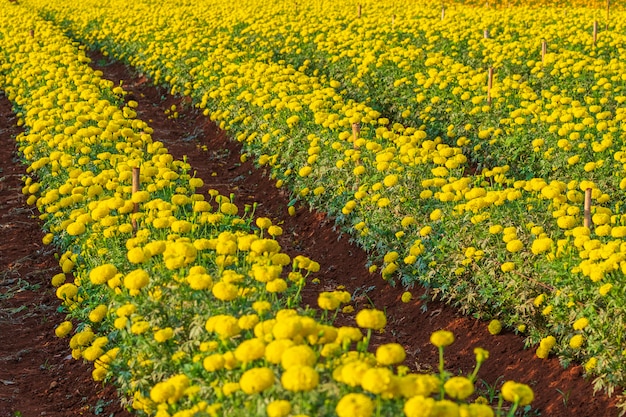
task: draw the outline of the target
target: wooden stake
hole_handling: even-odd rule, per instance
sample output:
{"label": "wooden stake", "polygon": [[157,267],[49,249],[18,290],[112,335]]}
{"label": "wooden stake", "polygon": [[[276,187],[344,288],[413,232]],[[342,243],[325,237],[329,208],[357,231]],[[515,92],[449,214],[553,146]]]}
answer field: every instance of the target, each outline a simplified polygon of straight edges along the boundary
{"label": "wooden stake", "polygon": [[[140,171],[139,167],[133,167],[132,172],[132,195],[139,191],[140,177]],[[133,232],[137,232],[137,220],[133,217],[131,221]],[[139,204],[134,202],[133,213],[137,213],[139,209]]]}
{"label": "wooden stake", "polygon": [[607,0],[606,3],[606,19],[605,30],[608,30],[610,17],[610,0]]}
{"label": "wooden stake", "polygon": [[490,67],[488,71],[488,81],[487,98],[488,104],[491,105],[492,99],[491,95],[491,91],[493,84],[493,77],[494,71],[493,67]]}
{"label": "wooden stake", "polygon": [[446,7],[442,6],[441,15],[441,20],[444,20],[445,16],[445,8]]}
{"label": "wooden stake", "polygon": [[588,228],[590,228],[591,224],[591,203],[592,189],[588,187],[585,191],[584,208],[584,226]]}
{"label": "wooden stake", "polygon": [[484,31],[484,37],[485,39],[489,39],[489,31],[490,30],[486,29]]}
{"label": "wooden stake", "polygon": [[358,18],[361,18],[362,14],[362,5],[360,4],[358,4]]}
{"label": "wooden stake", "polygon": [[545,58],[546,53],[547,55],[547,44],[546,40],[542,40],[541,47],[541,57],[542,63],[543,65]]}
{"label": "wooden stake", "polygon": [[353,145],[355,149],[358,147],[356,143],[358,139],[360,132],[360,125],[357,123],[353,123],[352,125],[353,141]]}
{"label": "wooden stake", "polygon": [[594,20],[593,27],[593,43],[594,47],[596,45],[598,30],[598,25],[597,20]]}
{"label": "wooden stake", "polygon": [[29,29],[29,34],[31,38],[34,37],[34,31],[32,28],[30,31]]}

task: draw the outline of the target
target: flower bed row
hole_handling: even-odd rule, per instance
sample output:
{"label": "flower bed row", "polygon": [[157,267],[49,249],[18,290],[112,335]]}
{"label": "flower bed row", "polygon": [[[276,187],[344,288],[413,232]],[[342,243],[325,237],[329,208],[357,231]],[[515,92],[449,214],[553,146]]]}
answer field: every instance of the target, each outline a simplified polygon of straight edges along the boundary
{"label": "flower bed row", "polygon": [[[577,10],[569,20],[561,20],[562,9],[513,9],[503,14],[488,12],[496,28],[479,51],[504,73],[493,92],[493,106],[486,106],[484,78],[485,68],[472,68],[476,56],[466,63],[439,36],[470,45],[477,33],[460,31],[421,3],[395,14],[396,29],[387,32],[396,41],[377,46],[381,61],[371,61],[368,72],[357,72],[355,42],[331,46],[309,39],[321,25],[308,27],[309,15],[332,28],[340,26],[349,39],[376,39],[375,23],[385,8],[366,3],[362,26],[349,12],[323,14],[312,6],[305,15],[285,2],[251,2],[246,8],[218,1],[192,5],[136,1],[130,9],[88,1],[73,6],[62,0],[45,2],[27,1],[42,14],[57,21],[83,41],[133,65],[159,83],[193,98],[196,105],[232,133],[262,165],[269,165],[278,186],[288,185],[296,199],[303,199],[335,216],[339,223],[349,228],[361,245],[372,252],[373,266],[382,265],[382,277],[408,286],[418,281],[430,287],[434,295],[454,302],[464,311],[485,318],[500,317],[507,327],[526,334],[542,358],[555,351],[565,362],[574,359],[585,362],[587,373],[599,375],[598,384],[611,389],[623,382],[624,268],[626,227],[621,213],[623,180],[623,63],[609,59],[622,53],[613,45],[623,37],[620,20],[611,20],[613,31],[593,47],[579,31],[568,38],[567,25],[595,16],[593,11]],[[527,13],[559,23],[549,31],[568,41],[562,49],[550,50],[544,66],[523,62],[535,49],[522,47],[511,32],[523,33],[528,21],[519,17]],[[401,97],[395,105],[411,109],[406,126],[390,120],[398,117],[388,102],[376,98],[389,84],[373,90],[370,81],[387,78],[406,93],[391,92],[387,97]],[[264,22],[278,28],[295,21],[302,39],[278,53]],[[412,100],[406,77],[417,65],[425,68],[416,82],[424,99]],[[458,6],[447,14],[476,22],[484,11]],[[591,228],[584,225],[583,200],[586,189],[592,189]],[[417,63],[405,70],[393,56],[410,58]],[[318,62],[305,60],[297,67],[288,63],[311,53]],[[430,43],[403,45],[404,34],[416,32],[411,41]],[[414,47],[422,48],[425,61],[413,58]],[[466,67],[447,72],[447,65],[458,61]],[[569,162],[575,149],[585,149],[578,161]],[[463,86],[463,91],[449,92],[451,81]],[[332,11],[354,9],[338,1]],[[433,27],[426,37],[419,35],[420,27]],[[428,134],[444,128],[447,134],[434,137]],[[351,126],[359,121],[361,131],[355,136]],[[593,169],[581,169],[580,161],[594,164]],[[486,158],[484,169],[471,160]],[[348,83],[332,77],[354,76]],[[594,93],[581,97],[586,86]]]}
{"label": "flower bed row", "polygon": [[[322,293],[318,301],[322,314],[299,307],[299,294],[309,275],[318,272],[319,264],[303,255],[290,258],[273,238],[283,232],[267,218],[254,218],[254,206],[238,207],[231,198],[210,190],[207,196],[195,192],[204,182],[190,175],[188,163],[174,160],[162,143],[152,139],[153,130],[135,115],[136,102],[123,102],[124,89],[104,80],[87,65],[90,59],[57,28],[21,6],[5,3],[0,21],[0,87],[12,102],[25,132],[17,137],[19,151],[28,165],[23,192],[29,196],[28,202],[36,205],[48,233],[43,240],[61,250],[59,262],[64,272],[51,278],[69,318],[55,329],[59,338],[68,336],[73,358],[94,362],[93,379],[115,382],[135,410],[149,415],[181,417],[211,415],[245,416],[330,415],[349,416],[433,414],[487,416],[503,413],[502,399],[494,408],[480,399],[472,401],[477,372],[489,352],[476,348],[477,367],[469,376],[455,376],[444,370],[443,349],[455,340],[449,331],[434,332],[430,340],[440,351],[439,373],[415,374],[402,364],[406,354],[400,344],[381,345],[374,354],[367,351],[371,332],[384,328],[387,319],[381,310],[361,310],[355,318],[359,327],[333,327],[330,314],[351,298],[344,290]],[[529,387],[509,380],[502,388],[502,398],[514,404],[505,412],[512,416],[519,405],[529,404],[534,396]]]}

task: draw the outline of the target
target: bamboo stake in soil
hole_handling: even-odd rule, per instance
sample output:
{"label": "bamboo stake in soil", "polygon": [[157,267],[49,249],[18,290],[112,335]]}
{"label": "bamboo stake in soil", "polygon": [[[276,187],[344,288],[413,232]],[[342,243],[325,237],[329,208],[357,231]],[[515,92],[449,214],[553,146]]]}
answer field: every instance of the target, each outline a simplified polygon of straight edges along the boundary
{"label": "bamboo stake in soil", "polygon": [[358,11],[357,9],[358,14],[358,18],[361,18],[362,14],[362,5],[360,4],[358,4]]}
{"label": "bamboo stake in soil", "polygon": [[590,228],[591,224],[591,201],[592,189],[588,187],[585,191],[584,208],[584,226],[588,228]]}
{"label": "bamboo stake in soil", "polygon": [[596,45],[598,30],[598,24],[597,20],[594,20],[593,25],[593,43],[594,47]]}
{"label": "bamboo stake in soil", "polygon": [[491,91],[493,84],[493,77],[494,71],[493,67],[489,67],[488,73],[487,100],[489,106],[492,102]]}
{"label": "bamboo stake in soil", "polygon": [[441,20],[444,20],[445,18],[445,8],[446,7],[442,6],[441,15]]}
{"label": "bamboo stake in soil", "polygon": [[542,40],[541,49],[541,57],[542,63],[543,65],[545,58],[546,53],[547,55],[547,44],[546,40]]}
{"label": "bamboo stake in soil", "polygon": [[[139,191],[140,178],[139,176],[140,172],[139,167],[133,167],[132,172],[132,195]],[[137,230],[137,222],[135,217],[132,217],[131,222],[134,234]],[[134,203],[133,209],[133,213],[137,213],[139,209],[139,203]]]}
{"label": "bamboo stake in soil", "polygon": [[352,125],[353,141],[353,145],[355,149],[358,147],[357,144],[358,137],[360,133],[360,125],[357,123],[353,123]]}
{"label": "bamboo stake in soil", "polygon": [[489,39],[489,31],[490,30],[486,29],[484,31],[484,37],[485,39]]}

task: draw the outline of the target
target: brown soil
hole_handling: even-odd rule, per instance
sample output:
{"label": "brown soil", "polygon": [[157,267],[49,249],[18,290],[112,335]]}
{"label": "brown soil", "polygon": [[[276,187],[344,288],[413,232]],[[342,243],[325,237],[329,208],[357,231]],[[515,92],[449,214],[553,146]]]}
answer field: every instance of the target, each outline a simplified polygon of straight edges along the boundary
{"label": "brown soil", "polygon": [[[487,396],[487,386],[499,388],[504,381],[512,379],[532,385],[536,397],[530,415],[553,416],[617,416],[616,399],[593,393],[591,382],[583,380],[579,364],[564,370],[557,359],[542,360],[535,357],[533,349],[525,350],[522,338],[506,331],[494,337],[488,333],[486,323],[462,316],[449,306],[421,299],[424,289],[413,289],[414,301],[405,304],[399,301],[404,289],[387,285],[379,276],[368,272],[365,253],[333,230],[334,221],[324,214],[299,206],[294,217],[287,215],[289,195],[270,180],[263,169],[257,169],[251,162],[239,163],[240,147],[184,100],[153,87],[145,77],[135,74],[119,63],[108,63],[102,55],[92,54],[94,65],[116,84],[121,80],[129,94],[126,98],[138,101],[138,115],[155,129],[154,139],[162,141],[176,158],[185,157],[208,188],[214,188],[227,195],[234,193],[237,205],[258,202],[256,215],[269,217],[282,226],[285,232],[279,240],[285,252],[291,255],[304,254],[320,263],[319,284],[309,283],[303,294],[305,304],[315,306],[319,291],[336,289],[339,285],[356,295],[354,305],[357,310],[373,305],[387,312],[389,323],[384,333],[374,335],[373,345],[389,342],[401,343],[408,352],[407,364],[414,369],[426,371],[437,367],[436,349],[429,343],[430,334],[437,329],[449,329],[456,334],[456,342],[446,349],[446,368],[452,372],[470,372],[474,365],[473,348],[479,346],[489,350],[490,356],[479,372],[479,391]],[[55,311],[58,304],[48,279],[60,270],[52,252],[41,244],[42,233],[34,211],[27,207],[20,191],[23,168],[15,159],[14,137],[18,132],[7,99],[1,98],[0,106],[0,304],[0,417],[101,415],[128,416],[120,407],[112,387],[103,388],[90,379],[91,366],[67,358],[70,352],[65,340],[56,339],[52,329],[64,318]],[[181,117],[170,120],[164,112],[173,104],[177,105]],[[353,316],[341,314],[337,319],[339,324],[354,324]]]}

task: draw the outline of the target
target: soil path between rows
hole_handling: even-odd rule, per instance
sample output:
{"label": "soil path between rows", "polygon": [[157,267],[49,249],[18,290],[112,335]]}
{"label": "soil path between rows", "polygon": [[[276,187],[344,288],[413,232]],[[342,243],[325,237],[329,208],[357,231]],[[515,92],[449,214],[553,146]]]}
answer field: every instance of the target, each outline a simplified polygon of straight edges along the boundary
{"label": "soil path between rows", "polygon": [[[473,349],[478,346],[488,349],[490,356],[480,369],[477,390],[487,397],[491,388],[499,388],[506,379],[526,383],[534,389],[536,398],[527,416],[617,416],[616,398],[593,393],[591,382],[583,380],[581,365],[563,369],[557,359],[542,360],[535,357],[533,349],[525,349],[522,337],[506,332],[493,337],[487,330],[487,323],[461,316],[452,307],[436,302],[423,300],[424,289],[413,288],[413,302],[401,303],[402,288],[388,286],[379,275],[368,272],[366,254],[334,229],[334,221],[323,214],[299,205],[295,216],[289,216],[287,211],[290,195],[268,178],[267,171],[257,168],[250,162],[240,163],[240,146],[189,104],[188,100],[170,96],[167,92],[154,87],[145,77],[97,53],[91,53],[92,65],[117,85],[121,82],[129,93],[125,99],[138,101],[137,115],[154,129],[153,139],[162,141],[175,158],[186,158],[196,175],[205,181],[204,193],[209,187],[228,195],[233,193],[237,205],[257,203],[256,215],[268,217],[285,229],[279,241],[285,252],[292,256],[302,254],[320,262],[319,284],[309,283],[303,292],[303,303],[315,307],[319,292],[343,288],[355,295],[353,304],[356,310],[373,306],[387,311],[388,325],[384,332],[374,336],[372,345],[393,342],[402,344],[407,350],[407,365],[414,370],[428,371],[437,367],[437,352],[428,340],[434,330],[445,329],[453,331],[456,337],[455,343],[446,349],[446,368],[453,373],[472,371],[475,363]],[[66,341],[55,338],[53,328],[63,320],[63,315],[56,312],[59,303],[49,282],[49,278],[60,271],[52,249],[41,244],[42,234],[36,211],[26,206],[21,190],[24,167],[17,161],[14,138],[19,132],[7,98],[0,97],[0,417],[69,416],[101,416],[126,417],[130,415],[120,407],[112,386],[103,387],[90,379],[91,365],[69,359],[70,351]],[[353,315],[339,314],[337,325],[355,325]],[[165,111],[176,105],[179,118],[169,118]]]}

